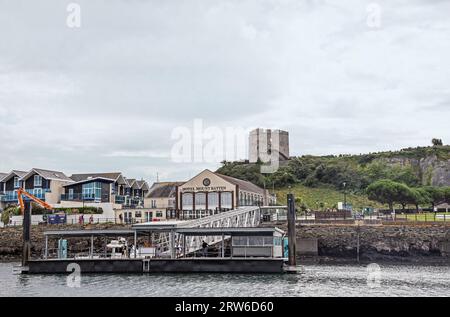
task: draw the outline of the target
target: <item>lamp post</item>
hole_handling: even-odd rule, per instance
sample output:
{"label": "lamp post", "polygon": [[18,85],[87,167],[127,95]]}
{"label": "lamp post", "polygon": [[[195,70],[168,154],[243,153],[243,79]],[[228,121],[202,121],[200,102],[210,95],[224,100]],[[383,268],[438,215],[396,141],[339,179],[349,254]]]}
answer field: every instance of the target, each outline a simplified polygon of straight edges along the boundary
{"label": "lamp post", "polygon": [[346,182],[343,182],[344,194],[344,210],[347,210],[347,206],[346,195]]}

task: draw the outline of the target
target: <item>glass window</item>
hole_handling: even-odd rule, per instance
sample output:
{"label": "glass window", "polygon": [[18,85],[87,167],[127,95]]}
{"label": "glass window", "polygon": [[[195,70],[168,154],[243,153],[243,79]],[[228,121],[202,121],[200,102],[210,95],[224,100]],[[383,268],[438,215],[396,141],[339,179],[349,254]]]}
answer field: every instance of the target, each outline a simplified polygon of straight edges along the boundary
{"label": "glass window", "polygon": [[273,239],[274,241],[273,237],[264,237],[264,244],[265,246],[269,246],[273,245]]}
{"label": "glass window", "polygon": [[231,209],[232,207],[232,193],[230,192],[222,192],[221,195],[221,207],[223,208],[227,208]]}
{"label": "glass window", "polygon": [[213,210],[219,207],[218,194],[219,193],[212,192],[208,194],[208,209],[212,209]]}
{"label": "glass window", "polygon": [[19,188],[20,186],[20,184],[19,177],[14,177],[14,188]]}
{"label": "glass window", "polygon": [[33,195],[38,198],[40,199],[43,198],[42,195],[43,197],[42,193],[42,189],[40,188],[35,188],[33,191]]}
{"label": "glass window", "polygon": [[183,210],[192,210],[193,208],[193,197],[192,193],[183,193],[182,196],[182,204]]}
{"label": "glass window", "polygon": [[264,237],[260,237],[257,236],[253,237],[249,237],[249,245],[252,246],[262,246],[264,242]]}
{"label": "glass window", "polygon": [[274,245],[277,246],[281,246],[281,241],[282,241],[281,237],[275,237],[274,240]]}
{"label": "glass window", "polygon": [[34,186],[42,186],[42,177],[39,175],[34,175]]}
{"label": "glass window", "polygon": [[204,193],[196,193],[195,196],[195,205],[197,210],[201,210],[206,209],[206,194]]}
{"label": "glass window", "polygon": [[156,213],[156,217],[163,217],[163,212],[161,211],[157,211]]}
{"label": "glass window", "polygon": [[93,182],[91,183],[83,184],[82,189],[82,190],[83,199],[97,199],[95,200],[101,199],[101,195],[102,191],[101,183],[97,182]]}
{"label": "glass window", "polygon": [[69,200],[73,200],[74,196],[74,189],[69,189],[69,193],[68,196]]}
{"label": "glass window", "polygon": [[236,236],[232,238],[233,240],[232,242],[233,246],[247,246],[248,244],[248,237]]}

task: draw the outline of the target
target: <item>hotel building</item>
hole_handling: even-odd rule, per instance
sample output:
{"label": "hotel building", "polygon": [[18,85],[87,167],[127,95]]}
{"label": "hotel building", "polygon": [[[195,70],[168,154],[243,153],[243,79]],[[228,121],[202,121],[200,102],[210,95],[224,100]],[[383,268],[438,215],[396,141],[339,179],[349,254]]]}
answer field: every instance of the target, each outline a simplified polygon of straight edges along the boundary
{"label": "hotel building", "polygon": [[235,209],[241,206],[272,205],[276,203],[276,197],[272,195],[266,190],[250,182],[213,172],[209,170],[205,170],[180,186],[177,186],[176,193],[177,217],[181,219],[191,219],[203,217],[218,213]]}

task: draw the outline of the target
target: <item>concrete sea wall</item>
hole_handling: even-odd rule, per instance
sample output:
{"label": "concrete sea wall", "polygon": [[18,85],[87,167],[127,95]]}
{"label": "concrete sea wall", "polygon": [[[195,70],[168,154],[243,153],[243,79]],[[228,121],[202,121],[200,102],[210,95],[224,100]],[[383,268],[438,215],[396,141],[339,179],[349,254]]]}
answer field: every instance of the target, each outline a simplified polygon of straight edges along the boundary
{"label": "concrete sea wall", "polygon": [[[424,224],[416,225],[412,224],[376,225],[332,224],[311,224],[303,225],[297,224],[296,229],[297,240],[310,241],[317,240],[318,255],[326,257],[356,258],[359,245],[360,258],[363,260],[405,258],[435,256],[446,256],[450,254],[449,250],[450,240],[450,224],[437,224]],[[283,230],[287,230],[285,222],[265,224],[263,226],[276,226]]]}

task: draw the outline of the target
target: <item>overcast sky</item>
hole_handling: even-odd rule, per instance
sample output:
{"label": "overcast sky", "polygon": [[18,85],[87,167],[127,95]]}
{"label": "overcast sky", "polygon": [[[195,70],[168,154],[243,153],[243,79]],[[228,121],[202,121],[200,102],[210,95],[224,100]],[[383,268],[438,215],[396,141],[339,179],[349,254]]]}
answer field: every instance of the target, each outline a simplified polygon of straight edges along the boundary
{"label": "overcast sky", "polygon": [[[218,163],[174,163],[169,155],[175,142],[170,136],[176,127],[192,128],[194,119],[202,119],[205,127],[279,128],[290,131],[291,155],[361,153],[430,144],[431,137],[439,137],[449,144],[450,136],[450,1],[415,0],[393,1],[258,0],[140,1],[136,0],[40,1],[0,0],[0,170],[40,168],[60,170],[66,173],[122,171],[126,176],[155,181],[157,171],[161,180],[184,180],[205,168],[218,168]],[[81,28],[67,27],[67,4],[77,2],[81,9]]]}

